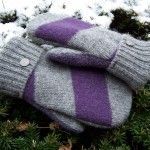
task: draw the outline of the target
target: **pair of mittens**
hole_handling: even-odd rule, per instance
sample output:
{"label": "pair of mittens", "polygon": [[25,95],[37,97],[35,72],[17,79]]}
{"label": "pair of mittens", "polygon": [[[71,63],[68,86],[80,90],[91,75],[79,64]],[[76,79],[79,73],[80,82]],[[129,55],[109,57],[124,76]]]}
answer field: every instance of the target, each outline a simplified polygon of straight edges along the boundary
{"label": "pair of mittens", "polygon": [[[50,51],[58,50],[58,48],[54,48],[52,47],[46,50],[37,46],[22,38],[13,38],[5,45],[1,53],[0,58],[0,91],[4,92],[15,97],[19,97],[22,98],[51,117],[58,120],[61,125],[67,129],[73,130],[77,132],[83,132],[85,125],[103,128],[110,128],[118,126],[124,122],[127,118],[130,112],[132,103],[132,91],[124,82],[104,71],[100,71],[96,69],[88,68],[71,67],[58,63],[49,60],[49,55]],[[65,48],[60,48],[60,50]]]}
{"label": "pair of mittens", "polygon": [[29,36],[31,36],[34,41],[38,41],[43,40],[58,43],[62,45],[71,47],[77,50],[63,48],[54,50],[49,52],[49,59],[75,66],[86,66],[98,68],[103,68],[115,76],[125,81],[133,90],[137,90],[143,87],[147,83],[150,78],[149,73],[150,75],[150,42],[141,41],[134,38],[129,35],[122,34],[112,31],[98,27],[87,22],[82,21],[71,17],[58,15],[54,14],[47,13],[38,16],[30,22],[28,26],[28,30]]}

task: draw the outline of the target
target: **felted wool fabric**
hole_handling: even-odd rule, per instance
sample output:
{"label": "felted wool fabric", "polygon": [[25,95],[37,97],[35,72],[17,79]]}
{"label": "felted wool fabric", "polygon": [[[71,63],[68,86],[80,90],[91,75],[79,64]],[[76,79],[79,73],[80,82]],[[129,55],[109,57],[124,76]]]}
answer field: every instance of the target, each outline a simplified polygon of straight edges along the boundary
{"label": "felted wool fabric", "polygon": [[[48,60],[47,55],[49,51],[47,51],[31,43],[24,39],[20,38],[13,38],[6,44],[1,53],[0,58],[0,90],[6,93],[16,97],[24,98],[28,102],[39,106],[47,110],[52,110],[75,119],[74,122],[77,120],[85,124],[97,127],[110,128],[118,126],[124,122],[127,118],[130,112],[132,103],[132,91],[125,83],[103,71],[86,68],[68,67]],[[28,59],[30,63],[23,67],[20,63],[24,58]],[[52,48],[52,50],[56,48]]]}
{"label": "felted wool fabric", "polygon": [[87,22],[82,21],[71,17],[58,15],[54,14],[47,13],[38,16],[29,23],[28,27],[28,31],[29,35],[34,41],[38,41],[42,40],[54,42],[67,46],[75,48],[77,50],[61,49],[49,52],[49,58],[53,60],[72,65],[77,66],[87,66],[100,68],[104,68],[112,74],[120,78],[126,82],[132,89],[137,90],[143,87],[147,82],[150,78],[149,73],[150,75],[150,42],[141,41],[133,38],[129,35],[123,35],[119,33],[98,27]]}
{"label": "felted wool fabric", "polygon": [[[83,132],[85,128],[83,124],[82,124],[78,121],[68,116],[55,111],[51,109],[45,108],[38,104],[33,100],[29,100],[25,99],[22,95],[20,96],[19,97],[20,90],[22,94],[23,92],[23,88],[25,87],[25,83],[28,78],[28,76],[34,67],[38,60],[38,58],[43,51],[43,49],[41,49],[34,45],[29,43],[25,40],[18,38],[14,38],[7,44],[0,54],[0,92],[2,92],[11,95],[11,96],[23,98],[29,103],[36,108],[41,111],[45,114],[51,119],[52,119],[57,122],[58,122],[61,127],[65,128],[65,130],[74,132],[79,133]],[[31,58],[32,63],[31,61],[29,68],[24,68],[19,65],[19,60],[26,57]],[[32,90],[27,93],[29,94],[34,91],[32,91]],[[33,85],[28,85],[31,86]]]}

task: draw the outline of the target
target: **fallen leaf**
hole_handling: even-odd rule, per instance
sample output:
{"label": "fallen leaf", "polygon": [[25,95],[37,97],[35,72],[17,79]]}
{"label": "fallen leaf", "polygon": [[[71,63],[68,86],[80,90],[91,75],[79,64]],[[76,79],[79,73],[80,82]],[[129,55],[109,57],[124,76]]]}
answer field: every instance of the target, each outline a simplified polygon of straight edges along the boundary
{"label": "fallen leaf", "polygon": [[68,144],[64,145],[63,145],[58,149],[61,150],[72,150],[72,143],[70,139],[68,140]]}
{"label": "fallen leaf", "polygon": [[21,122],[16,126],[16,130],[21,131],[19,132],[27,130],[29,126],[29,123],[25,122]]}

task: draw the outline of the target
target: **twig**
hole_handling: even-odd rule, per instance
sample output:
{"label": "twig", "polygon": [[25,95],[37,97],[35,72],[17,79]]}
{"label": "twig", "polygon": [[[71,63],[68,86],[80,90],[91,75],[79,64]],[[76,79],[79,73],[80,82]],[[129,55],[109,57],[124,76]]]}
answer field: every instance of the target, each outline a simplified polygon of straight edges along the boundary
{"label": "twig", "polygon": [[4,9],[5,9],[4,1],[2,0],[2,4]]}
{"label": "twig", "polygon": [[[37,127],[37,129],[50,129],[50,127]],[[67,134],[70,135],[70,133],[62,130],[60,128],[59,131]]]}

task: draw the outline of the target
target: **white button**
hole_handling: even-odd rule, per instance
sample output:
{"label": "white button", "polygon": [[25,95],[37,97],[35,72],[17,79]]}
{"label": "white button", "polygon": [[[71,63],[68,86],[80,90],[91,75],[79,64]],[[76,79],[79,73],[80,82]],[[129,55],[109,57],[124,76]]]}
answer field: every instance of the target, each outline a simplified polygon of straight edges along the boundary
{"label": "white button", "polygon": [[128,41],[127,39],[126,44],[130,46],[134,46],[134,43],[130,41]]}
{"label": "white button", "polygon": [[29,59],[25,58],[24,58],[20,61],[20,65],[23,66],[28,66],[30,63]]}

